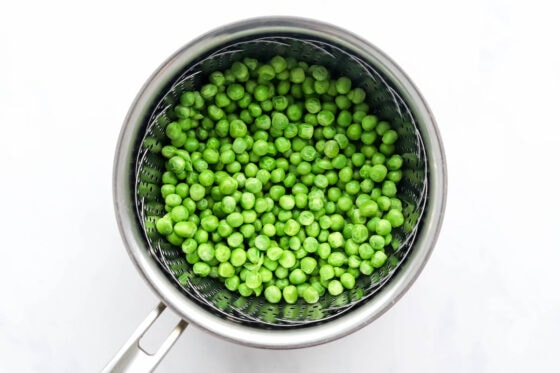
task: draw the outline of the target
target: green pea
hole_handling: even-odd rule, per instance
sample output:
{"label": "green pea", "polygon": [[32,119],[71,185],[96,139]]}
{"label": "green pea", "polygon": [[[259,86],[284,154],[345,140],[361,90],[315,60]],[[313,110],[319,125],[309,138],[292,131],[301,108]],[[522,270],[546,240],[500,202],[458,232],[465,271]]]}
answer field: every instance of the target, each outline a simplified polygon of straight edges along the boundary
{"label": "green pea", "polygon": [[382,267],[385,263],[387,259],[387,255],[382,251],[376,251],[372,258],[372,264],[374,268],[378,268]]}
{"label": "green pea", "polygon": [[350,274],[351,273],[345,272],[340,277],[340,282],[344,288],[349,289],[353,289],[355,285],[355,277]]}

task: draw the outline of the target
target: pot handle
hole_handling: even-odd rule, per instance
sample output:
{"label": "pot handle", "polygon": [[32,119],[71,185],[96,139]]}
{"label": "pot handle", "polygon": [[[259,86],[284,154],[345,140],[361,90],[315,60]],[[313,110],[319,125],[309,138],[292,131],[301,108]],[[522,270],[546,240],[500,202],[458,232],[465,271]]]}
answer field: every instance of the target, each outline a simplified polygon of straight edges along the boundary
{"label": "pot handle", "polygon": [[159,303],[156,307],[140,325],[111,361],[105,367],[101,372],[106,373],[146,372],[152,372],[171,348],[188,325],[186,321],[181,319],[156,352],[152,354],[148,353],[141,347],[139,342],[144,335],[166,308],[165,304]]}

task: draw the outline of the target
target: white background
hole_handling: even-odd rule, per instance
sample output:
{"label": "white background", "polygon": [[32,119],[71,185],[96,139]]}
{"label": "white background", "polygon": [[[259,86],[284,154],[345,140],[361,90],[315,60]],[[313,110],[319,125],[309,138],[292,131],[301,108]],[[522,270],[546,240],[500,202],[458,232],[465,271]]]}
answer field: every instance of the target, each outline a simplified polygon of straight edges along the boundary
{"label": "white background", "polygon": [[337,24],[366,38],[390,55],[413,79],[429,103],[437,119],[447,153],[449,184],[447,211],[439,241],[422,275],[401,301],[381,318],[348,337],[322,346],[300,350],[270,351],[234,345],[191,326],[160,365],[158,372],[342,372],[486,372],[559,371],[557,348],[560,335],[560,298],[559,179],[558,174],[560,61],[558,12],[553,1],[472,1],[454,4],[449,1],[376,1],[353,4],[349,1],[184,1],[118,2],[4,1],[0,6],[0,136],[1,196],[0,231],[2,235],[0,265],[0,372],[95,372],[100,370],[158,301],[130,263],[120,238],[113,211],[111,184],[114,149],[124,116],[141,85],[165,58],[193,38],[223,24],[251,16],[281,14],[306,16]]}

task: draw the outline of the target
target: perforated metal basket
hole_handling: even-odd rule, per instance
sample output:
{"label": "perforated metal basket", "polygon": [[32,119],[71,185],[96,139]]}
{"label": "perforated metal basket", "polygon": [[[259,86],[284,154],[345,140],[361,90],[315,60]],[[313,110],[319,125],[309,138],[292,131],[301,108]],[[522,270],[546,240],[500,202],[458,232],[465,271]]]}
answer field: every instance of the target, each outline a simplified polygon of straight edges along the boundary
{"label": "perforated metal basket", "polygon": [[[185,46],[162,65],[144,86],[132,106],[123,126],[116,154],[114,174],[115,207],[121,233],[132,260],[162,301],[184,319],[227,339],[249,345],[271,348],[292,348],[318,344],[346,335],[376,318],[393,304],[413,282],[423,267],[436,240],[443,217],[446,189],[445,161],[442,146],[434,119],[420,94],[405,74],[384,54],[367,42],[339,28],[310,20],[293,18],[259,18],[230,25],[207,34]],[[389,261],[370,276],[360,276],[354,289],[337,296],[324,295],[316,304],[309,305],[302,301],[292,305],[267,303],[263,297],[243,297],[226,289],[220,280],[194,277],[181,249],[170,244],[155,231],[154,226],[156,218],[164,213],[159,187],[164,169],[164,160],[156,149],[165,142],[165,125],[175,119],[173,109],[182,91],[198,89],[211,72],[227,68],[235,61],[248,57],[267,60],[276,54],[325,66],[336,75],[345,75],[366,91],[368,103],[378,117],[388,120],[400,135],[396,150],[404,157],[404,178],[399,184],[399,197],[403,202],[404,226],[392,232],[396,244],[388,251]],[[132,351],[129,346],[121,351],[120,358]],[[176,337],[186,324],[184,320],[175,332]]]}

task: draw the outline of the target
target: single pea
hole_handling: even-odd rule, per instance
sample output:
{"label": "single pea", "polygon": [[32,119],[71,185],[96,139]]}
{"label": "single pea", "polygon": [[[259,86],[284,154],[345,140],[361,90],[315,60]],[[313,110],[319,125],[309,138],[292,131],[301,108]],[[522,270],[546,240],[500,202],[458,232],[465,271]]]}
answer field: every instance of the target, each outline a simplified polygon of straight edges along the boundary
{"label": "single pea", "polygon": [[318,155],[318,154],[314,147],[310,145],[305,145],[307,146],[304,146],[300,153],[303,160],[307,162],[312,162]]}
{"label": "single pea", "polygon": [[385,121],[380,121],[377,123],[376,130],[376,131],[379,136],[383,136],[385,133],[391,129],[391,127],[389,123]]}
{"label": "single pea", "polygon": [[296,67],[290,71],[290,81],[293,83],[299,84],[303,82],[305,79],[305,72],[302,67]]}
{"label": "single pea", "polygon": [[310,163],[305,161],[303,161],[296,166],[296,171],[298,175],[306,175],[312,172],[312,167]]}
{"label": "single pea", "polygon": [[375,127],[377,124],[377,117],[374,115],[364,115],[361,119],[361,124],[364,131],[372,131]]}
{"label": "single pea", "polygon": [[385,178],[387,174],[387,169],[385,165],[381,164],[376,164],[370,168],[369,173],[370,178],[375,182],[382,182]]}
{"label": "single pea", "polygon": [[352,84],[350,79],[346,77],[341,77],[337,79],[335,84],[338,94],[345,95],[349,93],[351,89]]}
{"label": "single pea", "polygon": [[282,291],[276,286],[274,285],[270,285],[265,288],[264,293],[265,298],[268,302],[273,304],[278,303],[282,300],[282,295],[283,295]]}
{"label": "single pea", "polygon": [[315,176],[313,181],[314,185],[321,189],[325,189],[328,187],[329,183],[327,176],[320,174]]}
{"label": "single pea", "polygon": [[331,265],[328,264],[322,265],[319,270],[319,275],[321,280],[326,281],[330,280],[330,279],[334,278],[334,269]]}
{"label": "single pea", "polygon": [[243,62],[250,72],[252,72],[256,70],[259,65],[259,61],[256,59],[247,57],[243,59]]}
{"label": "single pea", "polygon": [[358,87],[353,89],[348,93],[348,97],[354,105],[360,104],[364,101],[366,97],[366,93],[365,92],[362,88]]}
{"label": "single pea", "polygon": [[330,140],[325,143],[324,154],[328,157],[332,159],[339,155],[340,148],[338,142],[335,140]]}
{"label": "single pea", "polygon": [[344,253],[336,251],[337,252],[332,252],[329,256],[327,260],[330,265],[334,267],[340,267],[346,264],[347,262],[347,257]]}
{"label": "single pea", "polygon": [[264,140],[260,139],[257,139],[253,145],[252,151],[257,155],[260,156],[264,156],[268,151],[268,142]]}
{"label": "single pea", "polygon": [[246,124],[242,121],[238,119],[235,119],[230,122],[230,127],[229,132],[231,137],[235,138],[239,138],[243,137],[247,135],[247,128]]}
{"label": "single pea", "polygon": [[347,183],[351,181],[353,177],[353,172],[352,168],[348,167],[345,167],[341,169],[338,174],[339,181],[340,181],[343,183]]}
{"label": "single pea", "polygon": [[[338,232],[333,232],[331,233],[330,233],[327,240],[328,240],[329,245],[333,248],[340,248],[344,246],[344,241],[345,241],[343,236],[342,233]],[[332,225],[332,218],[331,220],[331,227]]]}
{"label": "single pea", "polygon": [[302,105],[296,104],[290,104],[286,110],[286,114],[290,121],[298,121],[302,118],[303,114],[303,110]]}
{"label": "single pea", "polygon": [[402,166],[403,162],[403,158],[399,155],[395,155],[397,154],[393,155],[388,159],[387,158],[386,164],[388,169],[393,171],[395,170],[399,170]]}
{"label": "single pea", "polygon": [[224,195],[229,195],[233,194],[233,192],[237,190],[238,186],[238,184],[236,180],[232,177],[229,176],[223,179],[219,184],[219,188],[220,192]]}
{"label": "single pea", "polygon": [[356,224],[353,226],[352,237],[352,238],[355,242],[360,243],[366,242],[369,236],[369,232],[366,226],[362,224]]}
{"label": "single pea", "polygon": [[384,218],[390,223],[393,228],[399,227],[403,225],[404,223],[404,217],[401,211],[397,209],[390,209],[386,214]]}
{"label": "single pea", "polygon": [[[225,165],[229,165],[235,162],[236,158],[235,152],[231,149],[228,149],[223,151],[220,155],[219,161]],[[240,164],[238,162],[239,167],[238,172],[240,168]]]}
{"label": "single pea", "polygon": [[186,162],[182,157],[178,156],[174,156],[169,159],[169,160],[167,164],[168,165],[168,169],[176,174],[185,170]]}
{"label": "single pea", "polygon": [[[329,216],[325,215],[324,215],[319,218],[319,224],[321,228],[321,229],[325,230],[325,234],[326,232],[328,237],[328,233],[326,230],[327,228],[328,230],[331,226],[331,220]],[[324,241],[323,239],[323,242],[326,241],[326,237]]]}
{"label": "single pea", "polygon": [[195,252],[191,252],[193,253],[186,254],[185,258],[187,262],[188,263],[192,265],[193,265],[198,262],[200,262],[200,258],[199,258],[197,253]]}
{"label": "single pea", "polygon": [[303,291],[302,296],[307,303],[312,304],[317,303],[320,297],[319,293],[318,292],[315,287],[311,286],[309,286]]}
{"label": "single pea", "polygon": [[238,288],[240,284],[240,278],[236,275],[234,275],[225,279],[224,283],[227,289],[231,291],[237,291]]}
{"label": "single pea", "polygon": [[242,214],[238,212],[234,211],[227,216],[226,219],[227,222],[231,227],[236,228],[240,227],[244,223],[244,219]]}
{"label": "single pea", "polygon": [[[251,263],[255,264],[260,263],[262,263],[262,260],[264,260],[263,255],[263,253],[259,251],[256,247],[250,247],[247,251],[247,260]],[[256,266],[252,266],[253,268]]]}
{"label": "single pea", "polygon": [[331,220],[331,230],[334,231],[342,231],[346,223],[346,222],[342,215],[338,214],[334,214],[330,216]]}
{"label": "single pea", "polygon": [[255,205],[256,198],[254,194],[247,192],[243,192],[241,198],[240,203],[241,207],[247,210],[248,210],[252,209]]}
{"label": "single pea", "polygon": [[273,183],[280,183],[284,181],[286,177],[286,174],[284,169],[280,168],[275,168],[277,169],[272,170],[271,173],[270,181]]}
{"label": "single pea", "polygon": [[170,122],[166,127],[166,133],[167,137],[171,140],[174,140],[179,138],[183,132],[180,126],[177,122]]}
{"label": "single pea", "polygon": [[[388,211],[390,209],[391,205],[391,199],[388,197],[384,195],[382,195],[378,197],[376,201],[378,205],[380,210],[384,211]],[[379,192],[381,193],[381,189]]]}
{"label": "single pea", "polygon": [[351,140],[355,141],[360,139],[362,134],[362,129],[360,125],[355,123],[347,127],[346,134],[347,137]]}
{"label": "single pea", "polygon": [[361,215],[365,217],[370,217],[375,216],[378,211],[378,206],[376,202],[369,199],[359,206],[359,210]]}
{"label": "single pea", "polygon": [[[168,184],[164,184],[161,188],[161,194],[164,199],[170,194],[175,194],[176,187],[175,185]],[[182,198],[183,198],[179,193],[176,193],[177,194]]]}
{"label": "single pea", "polygon": [[171,219],[175,222],[186,221],[189,215],[188,209],[184,206],[180,205],[178,206],[173,207],[170,213]]}
{"label": "single pea", "polygon": [[371,179],[367,178],[369,179],[365,179],[360,182],[360,188],[362,192],[367,193],[371,193],[374,187],[374,183]]}
{"label": "single pea", "polygon": [[371,161],[373,165],[378,165],[378,164],[382,165],[385,163],[386,159],[385,155],[383,153],[377,152],[373,154],[371,158]]}
{"label": "single pea", "polygon": [[336,296],[341,294],[344,290],[344,288],[340,281],[336,279],[332,279],[328,284],[327,290],[332,296]]}
{"label": "single pea", "polygon": [[[263,224],[274,224],[276,221],[276,216],[274,213],[270,212],[266,212],[265,214],[261,215],[261,220]],[[266,206],[265,211],[269,209]],[[266,201],[265,202],[266,204]]]}
{"label": "single pea", "polygon": [[222,205],[221,205],[223,213],[229,214],[235,211],[236,206],[236,202],[233,196],[225,196],[222,200]]}
{"label": "single pea", "polygon": [[397,183],[402,180],[403,176],[403,174],[402,170],[395,170],[393,171],[389,171],[387,174],[387,180],[390,180],[396,183]]}
{"label": "single pea", "polygon": [[285,251],[281,248],[277,246],[273,246],[268,248],[267,247],[266,254],[267,258],[275,262],[279,260],[282,256],[284,252]]}
{"label": "single pea", "polygon": [[194,238],[199,244],[202,243],[208,242],[209,235],[208,232],[204,231],[205,230],[198,229],[195,233]]}
{"label": "single pea", "polygon": [[321,103],[318,98],[314,97],[310,97],[306,99],[305,103],[305,107],[307,111],[314,114],[318,113],[321,109]]}
{"label": "single pea", "polygon": [[253,289],[252,289],[245,283],[240,283],[237,290],[241,296],[248,297],[252,294],[253,294]]}
{"label": "single pea", "polygon": [[321,110],[317,115],[317,123],[323,126],[329,126],[334,122],[335,118],[333,112],[325,110]]}
{"label": "single pea", "polygon": [[234,232],[227,238],[227,242],[231,249],[232,248],[236,248],[242,245],[243,241],[244,238],[242,234],[238,232]]}
{"label": "single pea", "polygon": [[240,267],[244,265],[245,264],[247,259],[245,250],[241,248],[236,248],[231,251],[230,259],[229,259],[231,264],[236,267]]}
{"label": "single pea", "polygon": [[374,272],[374,268],[373,266],[369,260],[363,260],[360,264],[359,269],[360,273],[361,273],[364,275],[369,276]]}
{"label": "single pea", "polygon": [[161,217],[163,218],[158,219],[156,223],[156,228],[159,233],[166,236],[172,233],[173,233],[174,229],[173,222],[171,218],[165,217]]}
{"label": "single pea", "polygon": [[374,248],[369,244],[367,243],[363,243],[363,244],[359,246],[359,251],[358,251],[360,258],[365,260],[369,259],[373,256],[374,252]]}
{"label": "single pea", "polygon": [[281,255],[278,260],[281,266],[287,269],[289,269],[293,267],[296,263],[296,258],[293,252],[284,249]]}
{"label": "single pea", "polygon": [[171,208],[178,206],[182,203],[182,198],[177,194],[173,193],[166,196],[165,201],[166,205],[170,207]]}
{"label": "single pea", "polygon": [[343,168],[348,164],[346,156],[342,154],[339,154],[335,156],[332,161],[332,165],[335,169],[339,169],[339,170]]}
{"label": "single pea", "polygon": [[390,145],[394,144],[397,140],[398,139],[398,135],[396,131],[391,129],[385,132],[382,137],[382,143],[385,144]]}
{"label": "single pea", "polygon": [[303,272],[308,275],[311,275],[317,266],[317,260],[312,257],[307,256],[303,258],[302,258],[300,262],[300,267]]}
{"label": "single pea", "polygon": [[205,170],[200,173],[199,178],[199,182],[202,186],[207,187],[211,186],[214,182],[214,173],[210,170]]}
{"label": "single pea", "polygon": [[390,180],[385,180],[382,185],[382,194],[388,197],[395,197],[397,193],[397,188],[395,182],[394,182]]}
{"label": "single pea", "polygon": [[295,204],[295,200],[294,196],[290,195],[284,195],[280,197],[279,202],[280,207],[285,210],[291,210],[294,208]]}
{"label": "single pea", "polygon": [[283,288],[282,293],[284,301],[289,304],[295,304],[298,299],[298,292],[296,286],[292,285],[288,285]]}
{"label": "single pea", "polygon": [[340,277],[340,282],[344,288],[349,289],[353,289],[355,285],[355,277],[350,274],[351,273],[345,272]]}
{"label": "single pea", "polygon": [[360,191],[360,184],[359,182],[355,180],[350,180],[352,181],[347,182],[345,186],[345,192],[352,196],[357,195]]}
{"label": "single pea", "polygon": [[403,210],[403,204],[401,200],[397,198],[393,197],[394,198],[390,198],[391,204],[391,209],[395,209],[402,212]]}
{"label": "single pea", "polygon": [[360,265],[362,260],[361,260],[359,256],[355,255],[352,255],[348,257],[348,267],[351,268],[359,268]]}
{"label": "single pea", "polygon": [[371,260],[373,267],[378,268],[382,267],[385,263],[387,259],[387,255],[382,251],[376,251]]}
{"label": "single pea", "polygon": [[270,239],[268,236],[264,235],[258,235],[255,239],[254,245],[260,250],[265,251],[270,247]]}
{"label": "single pea", "polygon": [[375,229],[377,234],[383,236],[384,236],[390,233],[392,228],[391,224],[388,220],[384,219],[380,219],[377,223]]}
{"label": "single pea", "polygon": [[274,201],[280,201],[278,200],[282,197],[281,196],[285,195],[285,189],[283,186],[279,185],[273,185],[269,190],[269,194],[270,198]]}
{"label": "single pea", "polygon": [[286,69],[287,65],[286,61],[282,56],[276,55],[269,61],[270,65],[274,70],[275,73],[280,73]]}
{"label": "single pea", "polygon": [[302,225],[307,226],[314,222],[314,216],[312,212],[308,211],[303,211],[299,214],[298,219],[299,223]]}
{"label": "single pea", "polygon": [[338,109],[342,110],[346,110],[350,108],[352,105],[352,103],[349,98],[345,95],[339,95],[335,97],[335,103]]}
{"label": "single pea", "polygon": [[295,285],[299,285],[305,283],[307,279],[307,275],[303,272],[303,270],[299,268],[297,268],[290,272],[289,276],[289,280],[291,284]]}
{"label": "single pea", "polygon": [[208,243],[202,243],[198,245],[197,253],[200,259],[206,262],[210,262],[214,257],[214,252],[215,252],[212,244]]}
{"label": "single pea", "polygon": [[331,246],[327,243],[321,243],[318,248],[317,250],[317,254],[319,257],[320,258],[326,260],[330,254],[331,252]]}
{"label": "single pea", "polygon": [[195,262],[193,266],[193,272],[198,275],[202,277],[205,277],[209,275],[211,267],[206,263],[204,262]]}
{"label": "single pea", "polygon": [[219,264],[218,269],[218,275],[221,277],[226,279],[231,277],[235,275],[235,267],[230,263],[226,261]]}
{"label": "single pea", "polygon": [[[193,106],[195,101],[195,96],[194,92],[190,91],[186,91],[181,95],[180,100],[181,104],[188,107]],[[212,75],[211,78],[211,83],[216,84],[212,79]]]}
{"label": "single pea", "polygon": [[217,229],[219,222],[218,218],[213,215],[209,215],[204,217],[201,219],[201,227],[207,231],[209,232],[213,232]]}
{"label": "single pea", "polygon": [[259,193],[262,189],[263,185],[261,181],[253,177],[249,177],[246,182],[245,185],[245,189],[249,192],[254,194]]}
{"label": "single pea", "polygon": [[185,239],[181,246],[182,250],[185,254],[192,254],[197,252],[198,243],[192,238],[188,238],[186,239]]}
{"label": "single pea", "polygon": [[262,279],[260,273],[252,271],[249,271],[246,275],[245,284],[251,289],[255,289],[262,285]]}
{"label": "single pea", "polygon": [[254,236],[254,234],[256,230],[256,228],[254,224],[248,224],[245,224],[240,227],[239,230],[246,239],[249,239]]}
{"label": "single pea", "polygon": [[231,73],[233,74],[234,78],[238,80],[239,81],[245,81],[248,79],[249,75],[249,71],[247,66],[243,63],[239,61],[237,61],[232,64],[231,69]]}
{"label": "single pea", "polygon": [[224,244],[220,243],[219,243],[215,245],[214,251],[215,258],[221,263],[229,261],[229,260],[231,256],[231,251],[229,247]]}

